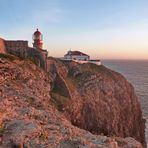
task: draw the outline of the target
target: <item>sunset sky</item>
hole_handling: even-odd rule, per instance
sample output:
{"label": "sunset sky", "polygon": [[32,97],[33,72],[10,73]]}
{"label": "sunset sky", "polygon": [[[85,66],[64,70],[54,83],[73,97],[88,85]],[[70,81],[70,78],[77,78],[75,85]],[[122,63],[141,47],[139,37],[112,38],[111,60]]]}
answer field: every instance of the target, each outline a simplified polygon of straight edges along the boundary
{"label": "sunset sky", "polygon": [[32,35],[34,31],[38,28],[43,33],[44,39],[44,48],[49,50],[49,55],[57,57],[62,57],[69,49],[74,50],[79,50],[84,52],[88,54],[94,58],[109,59],[148,59],[148,0],[0,0],[0,37],[6,39],[17,39],[28,40],[31,47],[32,45]]}

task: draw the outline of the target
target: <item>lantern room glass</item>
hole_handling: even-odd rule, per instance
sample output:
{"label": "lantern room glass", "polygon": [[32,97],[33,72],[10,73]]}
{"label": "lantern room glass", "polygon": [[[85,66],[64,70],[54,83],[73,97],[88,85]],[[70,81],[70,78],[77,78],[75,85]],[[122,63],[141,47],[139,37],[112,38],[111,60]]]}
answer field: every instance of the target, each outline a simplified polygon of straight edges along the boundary
{"label": "lantern room glass", "polygon": [[33,35],[33,40],[41,40],[42,42],[43,38],[43,35],[41,34],[39,35]]}

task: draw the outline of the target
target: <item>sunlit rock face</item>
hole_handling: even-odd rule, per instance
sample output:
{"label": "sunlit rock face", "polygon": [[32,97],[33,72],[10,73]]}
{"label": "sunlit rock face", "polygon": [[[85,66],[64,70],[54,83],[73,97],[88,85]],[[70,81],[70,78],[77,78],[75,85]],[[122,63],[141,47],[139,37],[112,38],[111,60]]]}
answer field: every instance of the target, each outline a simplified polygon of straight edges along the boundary
{"label": "sunlit rock face", "polygon": [[[112,147],[117,148],[121,147],[142,148],[142,145],[134,139],[136,139],[141,142],[137,133],[142,136],[142,122],[139,105],[136,97],[132,96],[135,100],[128,103],[136,106],[133,109],[133,116],[135,116],[135,125],[132,124],[133,118],[130,114],[129,110],[127,110],[126,114],[127,119],[131,116],[130,122],[126,122],[126,118],[121,119],[121,125],[124,119],[125,127],[124,125],[126,135],[134,138],[122,138],[116,137],[116,135],[123,137],[124,133],[121,132],[118,134],[115,129],[110,130],[107,134],[101,130],[101,131],[97,128],[104,122],[105,125],[100,128],[103,128],[111,125],[112,129],[116,123],[119,119],[112,110],[112,116],[102,117],[108,115],[102,112],[108,111],[105,107],[111,105],[102,106],[101,113],[95,111],[99,111],[100,106],[96,104],[99,92],[94,89],[90,89],[87,85],[91,85],[92,78],[96,79],[94,75],[88,82],[87,71],[85,74],[85,79],[82,79],[81,74],[81,66],[74,63],[70,64],[63,63],[56,60],[52,59],[52,65],[50,71],[46,73],[32,62],[28,60],[23,60],[13,56],[0,54],[0,147],[5,148],[15,147],[46,148],[48,147],[53,148],[73,148],[77,147],[100,148],[107,148]],[[130,123],[131,127],[138,127],[133,134],[130,133],[128,123]],[[125,105],[118,104],[116,109],[117,111]],[[133,91],[128,83],[129,87],[129,93]],[[111,104],[115,104],[111,100],[113,98],[110,99]],[[100,101],[102,97],[104,94],[100,95]],[[103,135],[112,135],[109,137]],[[96,75],[95,71],[91,72]],[[86,64],[83,68],[87,68]],[[135,115],[134,111],[136,111],[137,115]],[[98,126],[94,124],[96,121]],[[127,131],[131,134],[127,135]],[[99,134],[95,136],[93,133]],[[105,80],[108,85],[107,79],[105,79]],[[140,120],[137,123],[137,118]],[[97,81],[95,85],[98,85]],[[99,90],[99,86],[98,86],[97,90]],[[114,118],[114,123],[112,119],[112,118]],[[94,130],[95,126],[97,130]],[[94,127],[91,130],[90,127]],[[102,136],[98,135],[102,133]],[[91,99],[95,96],[93,100]],[[92,108],[96,107],[96,109]]]}
{"label": "sunlit rock face", "polygon": [[5,44],[4,40],[1,38],[0,39],[0,53],[4,53],[2,54],[6,53]]}
{"label": "sunlit rock face", "polygon": [[[57,69],[58,76],[60,75],[64,80],[66,84],[67,90],[69,90],[70,97],[66,103],[64,103],[63,108],[59,108],[63,113],[72,123],[74,125],[78,127],[89,131],[94,134],[101,134],[109,136],[130,137],[134,138],[145,145],[145,121],[142,116],[141,108],[136,95],[134,89],[130,83],[120,74],[110,70],[103,66],[99,66],[92,64],[79,64],[72,62],[62,62],[56,61],[55,66]],[[68,95],[63,95],[61,90],[57,87],[53,90],[57,94],[62,97],[68,98]],[[60,67],[64,67],[61,71]],[[59,84],[56,82],[55,86]]]}

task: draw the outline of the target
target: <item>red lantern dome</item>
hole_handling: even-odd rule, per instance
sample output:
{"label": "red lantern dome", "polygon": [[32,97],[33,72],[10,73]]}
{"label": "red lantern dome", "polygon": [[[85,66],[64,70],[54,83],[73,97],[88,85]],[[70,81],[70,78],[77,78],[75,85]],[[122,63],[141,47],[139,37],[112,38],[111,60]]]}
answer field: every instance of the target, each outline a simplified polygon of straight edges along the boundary
{"label": "red lantern dome", "polygon": [[33,36],[33,40],[43,40],[42,35],[42,34],[38,29],[34,32]]}
{"label": "red lantern dome", "polygon": [[42,44],[43,38],[42,34],[38,29],[34,32],[33,37],[34,42],[33,45],[34,48],[42,49],[43,43]]}

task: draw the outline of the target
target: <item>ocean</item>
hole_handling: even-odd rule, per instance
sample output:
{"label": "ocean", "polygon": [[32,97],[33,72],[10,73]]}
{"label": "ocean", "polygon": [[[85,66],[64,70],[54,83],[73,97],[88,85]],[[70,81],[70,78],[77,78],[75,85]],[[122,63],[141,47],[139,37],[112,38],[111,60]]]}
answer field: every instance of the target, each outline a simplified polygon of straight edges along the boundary
{"label": "ocean", "polygon": [[141,103],[142,113],[143,111],[143,116],[146,120],[147,118],[146,127],[146,132],[147,147],[148,145],[148,60],[104,60],[103,59],[102,64],[111,69],[122,74],[134,87],[137,95],[139,98],[139,102]]}

